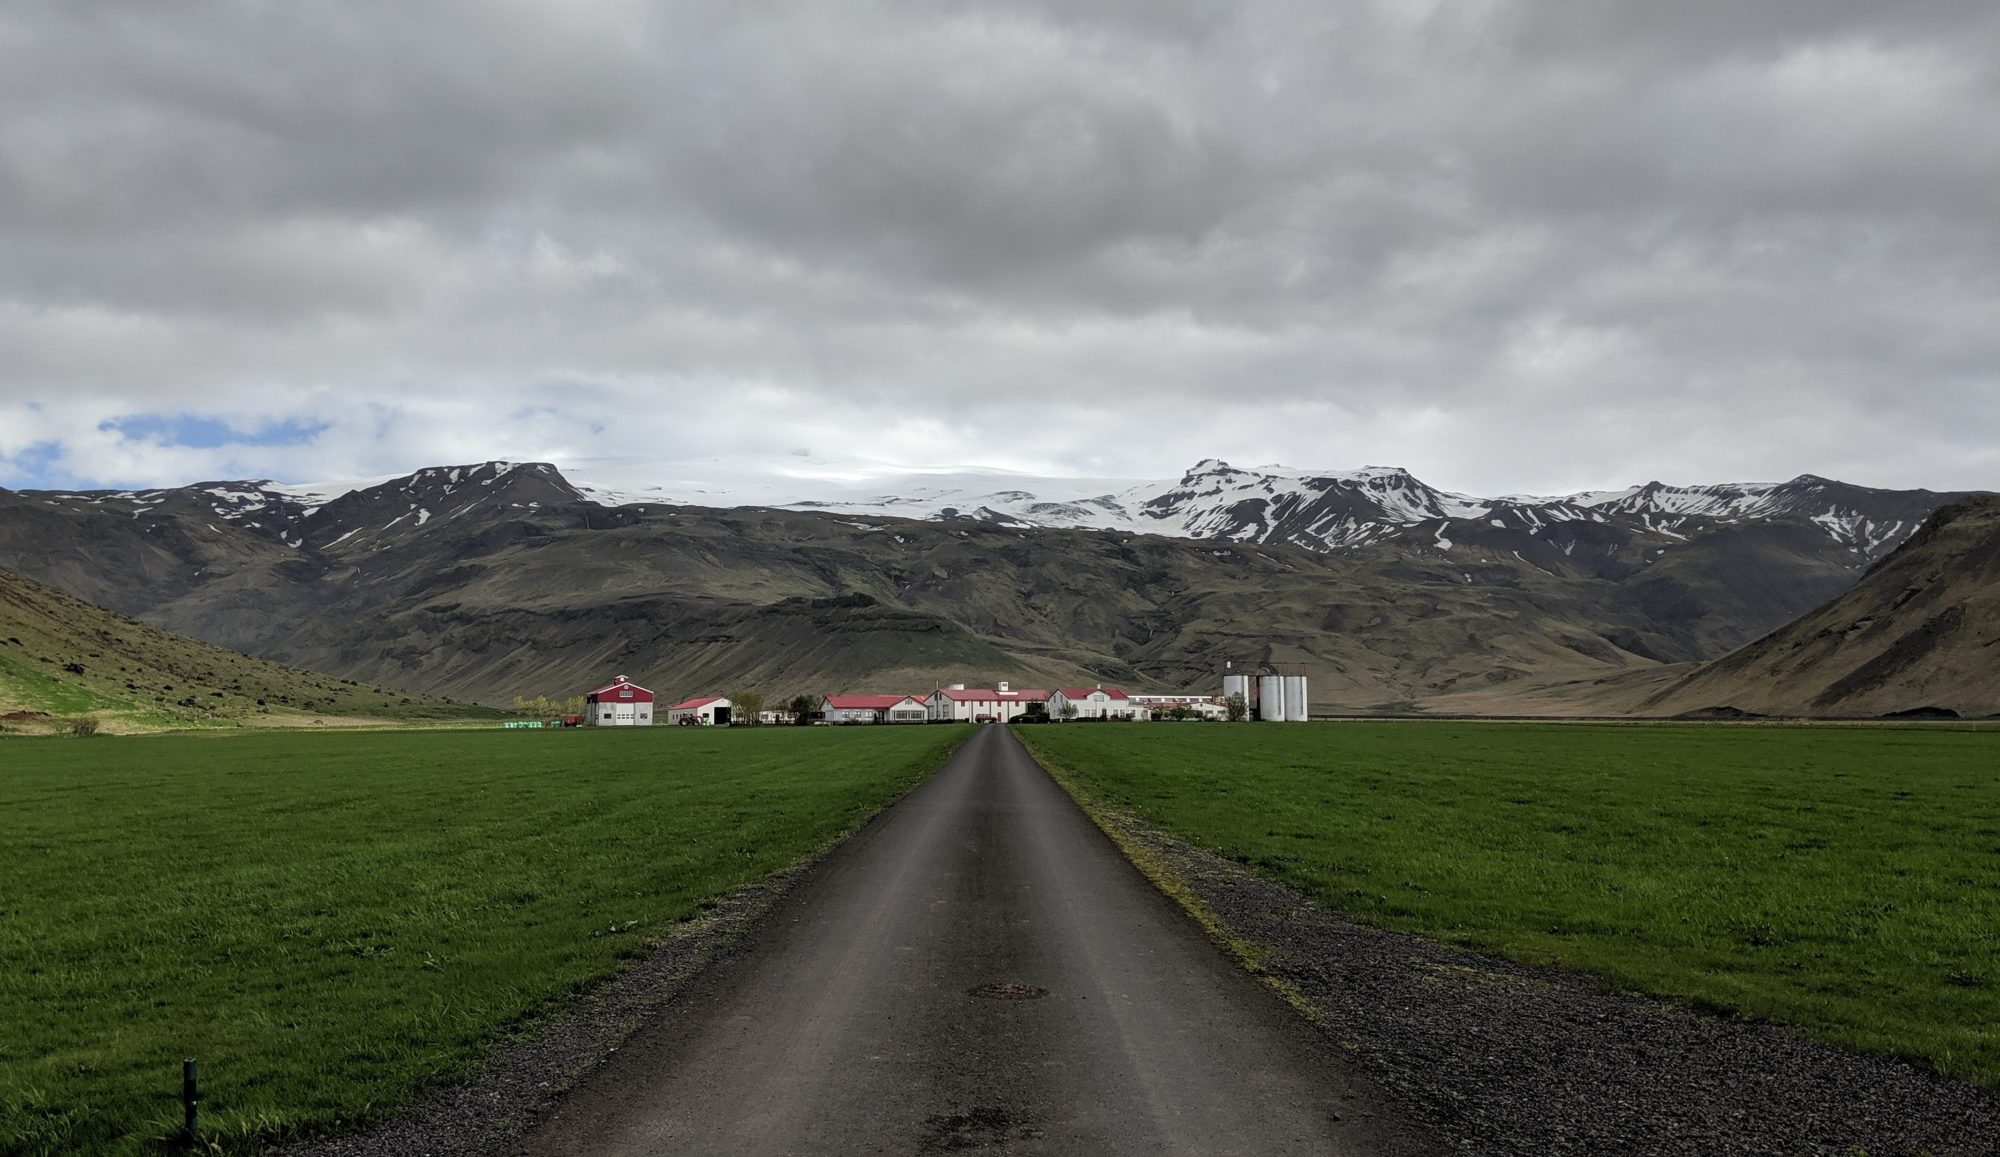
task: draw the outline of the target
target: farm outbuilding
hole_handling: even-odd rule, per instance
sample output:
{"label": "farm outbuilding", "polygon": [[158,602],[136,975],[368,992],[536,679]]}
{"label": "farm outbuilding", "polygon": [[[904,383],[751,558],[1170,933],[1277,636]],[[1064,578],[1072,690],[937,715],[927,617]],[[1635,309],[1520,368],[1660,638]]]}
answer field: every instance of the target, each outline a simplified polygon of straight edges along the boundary
{"label": "farm outbuilding", "polygon": [[822,718],[829,723],[887,723],[926,722],[927,706],[916,697],[907,695],[880,694],[876,695],[831,695],[824,697],[821,704]]}
{"label": "farm outbuilding", "polygon": [[1131,719],[1135,717],[1135,708],[1124,690],[1099,686],[1092,688],[1058,688],[1048,699],[1048,713],[1051,719]]}
{"label": "farm outbuilding", "polygon": [[1129,697],[1137,718],[1143,720],[1154,718],[1154,713],[1165,713],[1177,707],[1186,709],[1190,714],[1204,719],[1217,720],[1227,719],[1227,705],[1215,697],[1190,694],[1137,694]]}
{"label": "farm outbuilding", "polygon": [[586,706],[582,721],[591,726],[651,726],[656,702],[654,692],[631,682],[626,676],[620,675],[613,682],[588,693],[585,697]]}
{"label": "farm outbuilding", "polygon": [[727,725],[731,718],[731,701],[724,697],[698,697],[677,704],[668,709],[668,722],[673,725]]}

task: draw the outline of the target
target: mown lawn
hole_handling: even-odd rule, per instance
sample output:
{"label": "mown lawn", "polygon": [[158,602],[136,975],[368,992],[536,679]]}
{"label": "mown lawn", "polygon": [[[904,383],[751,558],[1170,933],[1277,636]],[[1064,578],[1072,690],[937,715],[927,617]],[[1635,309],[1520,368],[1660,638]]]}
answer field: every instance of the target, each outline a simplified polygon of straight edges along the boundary
{"label": "mown lawn", "polygon": [[385,1114],[428,1083],[465,1076],[484,1052],[618,966],[711,897],[789,866],[837,837],[932,770],[967,731],[951,727],[578,732],[454,731],[0,740],[0,846],[7,862],[0,892],[0,1152],[136,1152],[179,1128],[179,1060],[201,1059],[208,1135],[230,1149]]}
{"label": "mown lawn", "polygon": [[1749,1017],[1792,1023],[1845,1046],[1911,1057],[1987,1087],[2000,1086],[2000,731],[1917,728],[1375,723],[1023,727],[1029,747],[1083,790],[1366,921],[1484,948],[1518,959],[1594,971],[1621,985]]}

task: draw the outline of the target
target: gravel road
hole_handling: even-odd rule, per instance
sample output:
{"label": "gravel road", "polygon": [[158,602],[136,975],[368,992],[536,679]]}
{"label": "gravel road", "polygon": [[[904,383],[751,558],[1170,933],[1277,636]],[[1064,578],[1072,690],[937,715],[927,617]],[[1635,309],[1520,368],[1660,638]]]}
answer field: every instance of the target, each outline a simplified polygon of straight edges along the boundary
{"label": "gravel road", "polygon": [[1847,1054],[1782,1028],[1737,1023],[1658,1000],[1612,992],[1589,976],[1524,966],[1354,922],[1120,813],[1098,810],[1098,822],[1222,935],[1257,947],[1261,968],[1312,1015],[1303,1018],[1236,962],[1138,870],[1001,727],[983,728],[939,773],[813,866],[736,895],[531,1040],[502,1053],[477,1082],[441,1091],[386,1126],[297,1148],[296,1157],[706,1153],[1048,1153],[1907,1154],[2000,1155],[2000,1098],[1902,1062]]}
{"label": "gravel road", "polygon": [[846,844],[778,904],[739,950],[709,969],[653,1023],[560,1103],[537,1130],[505,1150],[516,1154],[807,1153],[925,1152],[1290,1154],[1431,1152],[1425,1139],[1381,1113],[1374,1090],[1272,991],[1256,982],[1146,880],[1001,727],[984,728],[931,780]]}

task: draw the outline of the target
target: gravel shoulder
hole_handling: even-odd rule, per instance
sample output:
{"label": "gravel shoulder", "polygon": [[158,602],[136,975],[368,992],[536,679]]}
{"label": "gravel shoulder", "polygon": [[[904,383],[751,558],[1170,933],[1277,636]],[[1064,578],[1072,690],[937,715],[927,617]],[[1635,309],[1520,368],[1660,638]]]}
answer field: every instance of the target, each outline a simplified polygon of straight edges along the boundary
{"label": "gravel shoulder", "polygon": [[1328,1046],[1352,1059],[1388,1093],[1389,1107],[1448,1147],[1483,1154],[1959,1154],[2000,1155],[2000,1096],[1893,1059],[1857,1055],[1815,1042],[1786,1027],[1733,1021],[1668,1001],[1613,991],[1594,976],[1526,965],[1359,923],[1089,797],[1057,770],[1056,778],[1141,869],[1318,1026]]}

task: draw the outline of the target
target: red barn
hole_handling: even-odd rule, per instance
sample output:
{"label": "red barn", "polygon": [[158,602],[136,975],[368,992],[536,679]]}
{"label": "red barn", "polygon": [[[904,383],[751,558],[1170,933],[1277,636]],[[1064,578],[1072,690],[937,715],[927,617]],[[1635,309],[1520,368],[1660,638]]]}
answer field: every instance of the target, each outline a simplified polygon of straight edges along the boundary
{"label": "red barn", "polygon": [[626,676],[620,674],[613,682],[587,694],[584,721],[590,726],[650,726],[653,721],[655,693],[630,682]]}

